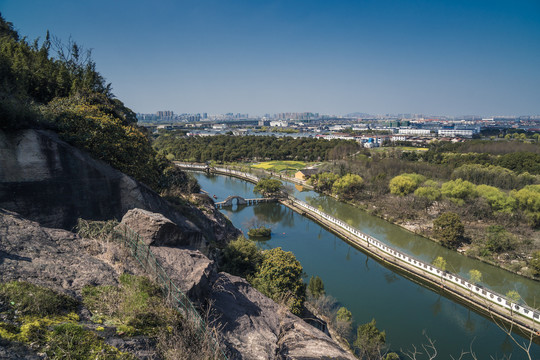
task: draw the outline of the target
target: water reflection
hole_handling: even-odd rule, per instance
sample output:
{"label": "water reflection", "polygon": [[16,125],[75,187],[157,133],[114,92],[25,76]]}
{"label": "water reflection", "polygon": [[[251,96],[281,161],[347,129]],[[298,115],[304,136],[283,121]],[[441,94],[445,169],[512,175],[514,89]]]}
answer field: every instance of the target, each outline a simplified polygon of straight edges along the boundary
{"label": "water reflection", "polygon": [[[257,241],[257,245],[264,250],[280,246],[287,251],[292,251],[301,263],[308,276],[317,275],[323,280],[327,293],[335,297],[350,310],[358,323],[365,323],[375,318],[379,327],[387,331],[387,342],[393,345],[391,349],[410,348],[412,343],[419,346],[427,340],[422,334],[424,330],[437,342],[440,358],[449,358],[461,349],[469,350],[471,340],[475,338],[473,346],[479,359],[488,359],[494,356],[501,358],[502,350],[512,351],[512,346],[505,343],[506,334],[488,320],[453,301],[404,278],[400,273],[394,273],[310,220],[277,204],[262,204],[255,206],[242,207],[234,211],[228,209],[222,210],[238,228],[250,219],[264,219],[272,224],[272,239],[264,241]],[[333,208],[342,220],[351,219],[354,225],[363,231],[401,249],[412,249],[422,260],[431,261],[437,256],[442,256],[447,260],[449,269],[453,269],[467,277],[469,269],[476,268],[482,272],[485,283],[491,287],[498,286],[520,289],[520,294],[538,294],[538,287],[536,283],[449,251],[428,240],[422,238],[357,209],[337,204],[334,199],[319,196],[309,191],[296,196],[309,196],[314,207]],[[229,195],[252,196],[253,185],[235,179],[231,182],[222,177],[216,182],[208,181],[202,173],[199,178],[202,188],[223,198]],[[540,358],[540,346],[533,345],[533,358]],[[521,353],[515,351],[511,359],[522,359]]]}

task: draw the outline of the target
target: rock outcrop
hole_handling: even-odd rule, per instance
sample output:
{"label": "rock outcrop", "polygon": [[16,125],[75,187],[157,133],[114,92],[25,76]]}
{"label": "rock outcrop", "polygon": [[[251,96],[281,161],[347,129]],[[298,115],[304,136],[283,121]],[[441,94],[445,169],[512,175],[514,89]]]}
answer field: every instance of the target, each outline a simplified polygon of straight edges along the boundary
{"label": "rock outcrop", "polygon": [[341,349],[338,344],[324,333],[308,324],[256,290],[244,279],[225,273],[219,273],[213,280],[213,289],[211,297],[212,305],[216,315],[215,320],[219,325],[223,339],[234,359],[355,359],[355,357]]}
{"label": "rock outcrop", "polygon": [[220,329],[221,339],[232,359],[355,359],[352,355],[341,349],[337,343],[324,333],[305,322],[252,287],[245,279],[225,273],[217,273],[214,263],[198,250],[184,248],[180,228],[175,228],[173,222],[163,216],[138,209],[132,209],[125,215],[119,227],[126,225],[138,231],[146,244],[150,245],[151,250],[176,285],[196,303],[211,305],[213,319]]}
{"label": "rock outcrop", "polygon": [[0,282],[6,282],[16,280],[26,281],[74,296],[80,295],[80,291],[84,285],[116,284],[117,273],[111,266],[97,259],[84,250],[86,246],[85,242],[75,234],[64,230],[44,228],[37,223],[25,219],[15,213],[0,209]]}
{"label": "rock outcrop", "polygon": [[24,130],[13,132],[0,131],[0,208],[14,211],[26,218],[37,222],[46,227],[72,230],[78,218],[97,220],[121,219],[126,212],[133,208],[139,208],[162,214],[184,229],[186,236],[203,236],[208,241],[226,241],[227,236],[234,236],[238,232],[219,212],[205,208],[205,213],[196,207],[186,204],[181,207],[170,204],[149,188],[101,161],[94,159],[86,153],[60,140],[56,134],[50,131],[34,130]]}
{"label": "rock outcrop", "polygon": [[152,246],[187,247],[204,250],[209,244],[200,232],[196,232],[193,228],[184,226],[182,223],[178,224],[172,221],[163,215],[145,210],[141,209],[131,209],[122,217],[122,225],[125,225],[139,234],[147,246]]}

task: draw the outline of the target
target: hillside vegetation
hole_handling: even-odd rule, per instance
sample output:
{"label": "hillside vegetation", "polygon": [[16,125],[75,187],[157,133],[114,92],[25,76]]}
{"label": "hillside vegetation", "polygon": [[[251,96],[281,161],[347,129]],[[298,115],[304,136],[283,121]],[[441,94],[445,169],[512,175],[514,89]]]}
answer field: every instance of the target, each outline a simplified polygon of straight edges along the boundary
{"label": "hillside vegetation", "polygon": [[47,33],[43,41],[36,40],[30,43],[15,31],[13,25],[0,15],[0,130],[11,131],[30,128],[54,130],[66,141],[89,152],[93,157],[103,160],[119,170],[159,191],[174,186],[184,192],[199,189],[186,175],[176,168],[166,159],[158,156],[151,146],[145,130],[136,125],[137,120],[135,114],[113,95],[111,84],[107,83],[96,69],[96,65],[91,58],[91,53],[72,41],[65,44]]}

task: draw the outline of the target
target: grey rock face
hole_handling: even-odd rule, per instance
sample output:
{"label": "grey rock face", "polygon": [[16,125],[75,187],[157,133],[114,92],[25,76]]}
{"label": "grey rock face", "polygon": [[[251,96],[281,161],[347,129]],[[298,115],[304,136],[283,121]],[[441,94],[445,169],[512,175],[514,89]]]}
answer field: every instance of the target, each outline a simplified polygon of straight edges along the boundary
{"label": "grey rock face", "polygon": [[196,303],[201,303],[207,298],[210,291],[210,277],[215,271],[214,262],[210,260],[198,250],[183,249],[166,247],[153,247],[152,245],[151,250],[161,264],[164,269],[169,275],[174,283],[180,288],[180,290]]}
{"label": "grey rock face", "polygon": [[0,338],[0,360],[33,360],[44,359],[46,356],[41,356],[35,353],[33,350],[26,346],[15,342],[11,342]]}
{"label": "grey rock face", "polygon": [[129,209],[139,208],[162,214],[175,223],[191,229],[211,241],[225,241],[239,232],[218,212],[211,208],[206,210],[210,217],[197,208],[187,204],[181,210],[174,207],[149,188],[101,161],[94,159],[86,153],[64,142],[54,132],[37,130],[26,130],[14,132],[0,131],[0,208],[13,211],[30,220],[36,221],[47,227],[71,230],[78,219],[99,220],[121,219]]}
{"label": "grey rock face", "polygon": [[354,357],[341,349],[338,344],[325,334],[292,314],[284,307],[276,303],[252,287],[245,279],[225,273],[217,273],[214,263],[198,250],[179,248],[182,244],[182,229],[164,216],[135,208],[127,213],[119,226],[127,225],[139,232],[174,283],[197,304],[210,304],[213,311],[213,317],[221,331],[222,340],[226,346],[231,359],[354,359]]}
{"label": "grey rock face", "polygon": [[117,276],[115,270],[103,262],[93,257],[84,250],[83,240],[73,233],[63,230],[42,228],[35,222],[29,221],[12,212],[0,209],[0,282],[6,282],[16,280],[27,281],[75,296],[79,294],[84,285],[116,284]]}
{"label": "grey rock face", "polygon": [[211,297],[216,315],[216,321],[222,328],[223,340],[234,359],[355,359],[355,357],[341,349],[338,344],[322,332],[308,324],[253,288],[244,279],[225,273],[219,273],[214,279]]}

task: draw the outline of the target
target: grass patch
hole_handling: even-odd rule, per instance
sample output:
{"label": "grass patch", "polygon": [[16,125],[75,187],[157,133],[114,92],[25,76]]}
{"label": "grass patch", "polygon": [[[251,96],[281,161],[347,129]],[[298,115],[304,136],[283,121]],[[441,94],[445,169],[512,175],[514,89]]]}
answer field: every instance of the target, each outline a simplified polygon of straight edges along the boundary
{"label": "grass patch", "polygon": [[83,288],[83,303],[93,314],[94,323],[105,324],[116,327],[119,334],[128,336],[141,335],[155,335],[162,326],[176,326],[180,320],[179,314],[165,303],[160,288],[145,277],[124,274],[119,277],[120,282],[119,286],[99,286],[95,287],[89,286]]}
{"label": "grass patch", "polygon": [[112,232],[115,227],[119,224],[117,220],[101,221],[94,221],[86,220],[79,218],[76,225],[75,229],[78,234],[83,238],[96,239],[106,239]]}
{"label": "grass patch", "polygon": [[307,162],[298,161],[268,161],[252,165],[252,167],[266,170],[270,170],[274,171],[279,172],[287,170],[299,170],[304,168],[307,166]]}
{"label": "grass patch", "polygon": [[78,301],[66,295],[57,293],[52,290],[45,288],[26,282],[13,281],[8,283],[0,284],[0,301],[8,305],[9,310],[17,312],[18,316],[45,316],[64,315],[70,312],[74,312],[79,304]]}
{"label": "grass patch", "polygon": [[69,323],[56,325],[48,336],[46,350],[47,355],[53,359],[93,360],[98,359],[123,359],[121,360],[136,359],[130,354],[120,352],[118,349],[104,343],[103,339],[98,336],[94,333],[85,329],[80,325]]}
{"label": "grass patch", "polygon": [[0,337],[12,341],[20,342],[26,344],[38,352],[45,353],[49,359],[66,359],[83,360],[106,359],[110,360],[121,359],[135,359],[132,355],[123,353],[106,343],[92,331],[78,324],[79,317],[75,312],[80,302],[70,297],[30,283],[13,281],[8,283],[0,284],[0,316],[6,322],[0,322]]}

